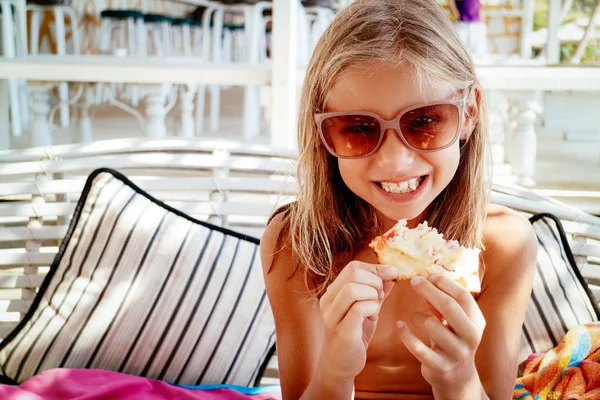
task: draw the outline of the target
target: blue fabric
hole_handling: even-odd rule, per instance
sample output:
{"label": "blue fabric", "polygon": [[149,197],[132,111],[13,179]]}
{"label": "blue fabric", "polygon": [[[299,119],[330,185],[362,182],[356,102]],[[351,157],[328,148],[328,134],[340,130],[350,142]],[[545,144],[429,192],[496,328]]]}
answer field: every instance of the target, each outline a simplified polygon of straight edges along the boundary
{"label": "blue fabric", "polygon": [[248,395],[254,395],[268,393],[280,393],[282,389],[278,386],[250,387],[222,384],[215,384],[213,385],[173,385],[180,387],[193,390],[210,390],[229,389],[234,390],[240,393]]}

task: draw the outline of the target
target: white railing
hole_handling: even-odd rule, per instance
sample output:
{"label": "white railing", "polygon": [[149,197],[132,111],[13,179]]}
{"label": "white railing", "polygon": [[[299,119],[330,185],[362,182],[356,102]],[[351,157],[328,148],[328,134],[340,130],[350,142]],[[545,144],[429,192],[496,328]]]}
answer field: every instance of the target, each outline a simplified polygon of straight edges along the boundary
{"label": "white railing", "polygon": [[[273,125],[293,127],[286,130],[276,130],[278,134],[271,137],[271,144],[276,147],[291,147],[295,143],[294,122],[295,114],[275,112],[287,101],[286,90],[274,88],[274,77],[281,78],[274,69],[265,65],[237,64],[220,65],[187,58],[156,59],[150,62],[144,59],[129,58],[123,59],[104,56],[40,56],[0,60],[0,121],[8,121],[8,105],[1,100],[6,97],[8,79],[18,78],[33,82],[124,82],[146,85],[146,117],[153,122],[150,127],[158,132],[166,132],[165,119],[168,92],[163,89],[163,84],[185,84],[259,86],[270,89]],[[477,66],[477,72],[484,90],[501,93],[512,100],[513,108],[511,116],[514,120],[514,129],[505,140],[507,157],[519,182],[527,185],[532,183],[535,170],[537,139],[535,131],[537,116],[542,110],[538,101],[539,93],[546,91],[578,91],[595,92],[600,91],[600,68],[557,66],[547,66],[539,63],[507,62],[502,64],[482,63]],[[34,128],[42,126],[48,120],[49,105],[42,104],[38,107],[34,106]],[[49,96],[35,96],[35,92],[48,93],[53,85],[31,85],[35,100],[46,102]],[[4,142],[2,147],[8,148],[9,127],[5,124],[0,127],[0,137]],[[303,70],[296,70],[296,84],[285,84],[297,88],[304,74]],[[152,132],[148,131],[148,136],[157,136]]]}

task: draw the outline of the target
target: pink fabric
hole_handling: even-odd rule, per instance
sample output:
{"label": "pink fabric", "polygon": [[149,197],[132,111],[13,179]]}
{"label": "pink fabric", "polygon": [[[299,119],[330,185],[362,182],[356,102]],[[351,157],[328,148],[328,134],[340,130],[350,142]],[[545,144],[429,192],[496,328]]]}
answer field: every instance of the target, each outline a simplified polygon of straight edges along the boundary
{"label": "pink fabric", "polygon": [[162,399],[193,400],[281,400],[281,394],[245,395],[230,389],[222,389],[207,391],[181,388],[161,381],[108,371],[89,369],[51,369],[29,379],[18,386],[0,385],[0,399],[23,400],[64,400],[75,399],[80,400],[133,399],[156,400]]}

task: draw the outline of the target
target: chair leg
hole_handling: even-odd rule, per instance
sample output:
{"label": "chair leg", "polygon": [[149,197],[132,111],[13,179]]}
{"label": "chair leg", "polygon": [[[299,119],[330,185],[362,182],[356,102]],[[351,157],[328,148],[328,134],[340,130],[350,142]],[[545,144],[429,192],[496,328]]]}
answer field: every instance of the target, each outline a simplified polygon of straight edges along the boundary
{"label": "chair leg", "polygon": [[31,29],[30,38],[30,54],[33,56],[37,56],[39,53],[40,28],[41,24],[41,12],[38,10],[31,10],[31,14],[30,31]]}
{"label": "chair leg", "polygon": [[193,101],[199,85],[180,85],[180,94],[181,126],[180,137],[193,138],[194,136],[194,103]]}
{"label": "chair leg", "polygon": [[[9,97],[8,80],[0,80],[0,121],[8,121],[9,115]],[[6,150],[10,148],[10,132],[9,128],[7,124],[0,124],[0,150]]]}
{"label": "chair leg", "polygon": [[[54,17],[56,34],[57,52],[58,57],[66,55],[66,42],[65,19],[65,15],[62,8],[56,7],[54,10]],[[61,127],[65,128],[69,127],[70,120],[69,99],[69,87],[67,82],[61,82],[59,85],[60,115],[60,119]]]}
{"label": "chair leg", "polygon": [[201,136],[204,131],[204,116],[205,108],[206,86],[204,85],[199,85],[198,90],[196,96],[195,120],[196,129],[195,130],[196,136]]}
{"label": "chair leg", "polygon": [[[2,24],[2,43],[3,57],[8,58],[14,58],[16,55],[16,51],[15,38],[13,26],[13,18],[10,6],[4,7],[0,3],[0,7],[3,7],[1,18]],[[10,79],[8,82],[8,88],[10,99],[10,104],[11,126],[12,133],[15,137],[19,137],[22,133],[20,103],[18,93],[18,81],[14,79]]]}
{"label": "chair leg", "polygon": [[86,85],[84,92],[83,98],[79,106],[79,110],[78,129],[79,139],[78,137],[80,143],[92,143],[93,137],[92,122],[90,116],[90,109],[93,104],[93,93],[91,85]]}
{"label": "chair leg", "polygon": [[211,86],[210,90],[211,96],[211,103],[210,126],[210,131],[213,133],[217,132],[219,128],[220,101],[221,95],[221,90],[219,86]]}
{"label": "chair leg", "polygon": [[258,86],[246,86],[244,90],[244,102],[243,125],[243,139],[248,140],[257,136],[260,134],[260,94]]}
{"label": "chair leg", "polygon": [[31,146],[34,147],[47,146],[52,144],[52,140],[48,118],[50,110],[50,92],[52,88],[52,84],[33,84],[31,91],[33,106],[32,105],[33,116]]}

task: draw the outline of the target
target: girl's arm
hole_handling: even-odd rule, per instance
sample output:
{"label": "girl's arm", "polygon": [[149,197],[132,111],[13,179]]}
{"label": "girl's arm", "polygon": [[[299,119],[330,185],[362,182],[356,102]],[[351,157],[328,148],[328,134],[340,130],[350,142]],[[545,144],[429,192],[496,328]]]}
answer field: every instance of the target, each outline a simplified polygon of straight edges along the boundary
{"label": "girl's arm", "polygon": [[481,294],[477,302],[486,320],[486,324],[481,343],[476,354],[476,363],[479,376],[487,394],[492,399],[511,399],[517,374],[517,359],[523,321],[532,286],[537,259],[537,240],[530,223],[522,216],[504,207],[491,206],[484,235],[486,248],[484,255],[486,270]]}
{"label": "girl's arm", "polygon": [[421,370],[424,378],[430,383],[436,400],[453,399],[477,400],[482,399],[508,399],[512,397],[517,370],[517,358],[522,323],[531,290],[537,253],[537,241],[530,224],[525,218],[504,208],[491,205],[484,234],[485,251],[483,256],[485,268],[482,291],[476,303],[465,287],[445,277],[433,276],[428,279],[414,278],[410,281],[416,293],[424,298],[448,324],[444,325],[437,317],[421,313],[415,313],[412,318],[414,324],[427,332],[434,345],[430,346],[421,341],[405,324],[399,324],[398,329],[401,339],[408,349],[422,364]]}
{"label": "girl's arm", "polygon": [[[307,289],[302,271],[297,271],[293,262],[290,249],[286,246],[274,256],[277,241],[281,228],[281,217],[277,216],[271,222],[265,232],[261,241],[261,250],[266,286],[276,325],[278,363],[283,399],[350,399],[352,395],[352,381],[336,381],[335,377],[327,375],[319,366],[320,353],[323,342],[324,330],[319,310],[319,302],[307,293]],[[287,238],[282,235],[281,243],[286,243]]]}
{"label": "girl's arm", "polygon": [[354,379],[364,367],[366,360],[366,350],[374,334],[381,305],[393,287],[397,274],[397,268],[352,261],[343,269],[319,300],[312,298],[308,292],[303,273],[294,262],[286,237],[280,238],[280,245],[276,247],[282,220],[275,218],[268,226],[261,243],[261,250],[266,286],[276,325],[278,357],[283,399],[352,399]]}

